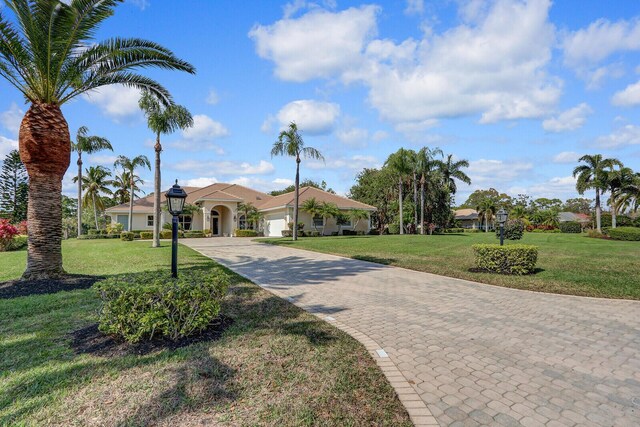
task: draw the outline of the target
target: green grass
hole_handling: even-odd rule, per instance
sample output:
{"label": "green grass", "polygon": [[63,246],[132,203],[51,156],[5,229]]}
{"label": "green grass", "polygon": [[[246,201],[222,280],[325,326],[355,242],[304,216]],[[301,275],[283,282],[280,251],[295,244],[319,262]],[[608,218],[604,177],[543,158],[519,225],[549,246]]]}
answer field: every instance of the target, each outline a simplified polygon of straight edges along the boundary
{"label": "green grass", "polygon": [[640,242],[625,242],[589,238],[575,234],[525,233],[523,239],[513,243],[533,244],[540,247],[536,274],[525,276],[511,276],[469,271],[475,266],[471,246],[476,243],[497,243],[494,233],[468,233],[463,234],[423,236],[419,235],[365,236],[353,236],[306,238],[293,242],[289,239],[260,239],[264,242],[339,255],[452,277],[465,279],[494,285],[553,293],[610,298],[640,299]]}
{"label": "green grass", "polygon": [[[70,347],[69,333],[96,322],[98,300],[91,289],[0,300],[0,425],[232,425],[275,425],[282,426],[315,425],[412,425],[393,390],[362,345],[344,333],[265,291],[191,250],[180,246],[180,274],[202,268],[223,270],[232,275],[232,287],[223,307],[223,313],[235,321],[219,341],[199,343],[173,351],[165,350],[142,356],[133,355],[108,357],[75,354]],[[65,267],[69,273],[107,275],[167,268],[170,258],[170,247],[151,249],[148,242],[72,241],[63,242]],[[17,278],[24,267],[25,252],[0,254],[0,280]]]}

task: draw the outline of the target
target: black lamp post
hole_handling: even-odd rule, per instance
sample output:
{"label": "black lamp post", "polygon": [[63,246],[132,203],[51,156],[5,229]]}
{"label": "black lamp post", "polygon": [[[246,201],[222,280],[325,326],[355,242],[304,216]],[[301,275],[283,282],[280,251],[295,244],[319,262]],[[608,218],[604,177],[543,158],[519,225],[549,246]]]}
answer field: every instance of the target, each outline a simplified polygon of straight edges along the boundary
{"label": "black lamp post", "polygon": [[178,184],[176,178],[176,182],[168,191],[165,196],[167,200],[168,210],[172,217],[172,259],[171,274],[173,278],[177,278],[177,259],[178,237],[178,216],[182,213],[187,195],[187,194]]}
{"label": "black lamp post", "polygon": [[500,226],[500,243],[501,247],[503,245],[504,237],[504,225],[507,220],[508,215],[504,208],[502,208],[497,212],[496,217],[497,215],[497,221],[499,222]]}

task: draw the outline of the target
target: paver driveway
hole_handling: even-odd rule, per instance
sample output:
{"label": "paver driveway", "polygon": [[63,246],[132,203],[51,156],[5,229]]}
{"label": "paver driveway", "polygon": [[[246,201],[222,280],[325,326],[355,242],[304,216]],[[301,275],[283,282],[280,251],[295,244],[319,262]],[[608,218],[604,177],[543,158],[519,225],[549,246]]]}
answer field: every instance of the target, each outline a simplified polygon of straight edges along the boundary
{"label": "paver driveway", "polygon": [[640,302],[608,300],[534,293],[491,286],[323,254],[263,244],[240,238],[186,239],[185,244],[218,261],[244,276],[308,309],[328,315],[369,337],[383,348],[441,425],[640,426]]}

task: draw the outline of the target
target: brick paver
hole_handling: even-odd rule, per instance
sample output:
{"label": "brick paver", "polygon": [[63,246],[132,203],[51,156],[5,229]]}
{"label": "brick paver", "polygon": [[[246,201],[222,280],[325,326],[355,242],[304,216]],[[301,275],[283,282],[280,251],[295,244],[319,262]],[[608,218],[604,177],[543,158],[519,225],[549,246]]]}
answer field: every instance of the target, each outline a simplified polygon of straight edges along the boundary
{"label": "brick paver", "polygon": [[[545,294],[502,288],[318,253],[262,244],[239,238],[185,239],[185,244],[218,261],[269,290],[322,317],[327,317],[363,342],[393,383],[416,424],[434,425],[434,418],[442,425],[640,426],[640,303],[635,301],[608,300]],[[374,346],[387,352],[388,358],[380,358]],[[411,407],[420,406],[419,415],[411,413]],[[427,407],[417,405],[416,394]]]}

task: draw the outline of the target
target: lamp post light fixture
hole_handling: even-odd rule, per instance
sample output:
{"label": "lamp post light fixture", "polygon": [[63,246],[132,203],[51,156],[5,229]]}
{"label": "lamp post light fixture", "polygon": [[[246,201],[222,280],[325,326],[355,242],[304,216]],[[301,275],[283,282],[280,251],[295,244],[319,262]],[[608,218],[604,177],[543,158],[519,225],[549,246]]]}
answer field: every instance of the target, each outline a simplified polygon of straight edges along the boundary
{"label": "lamp post light fixture", "polygon": [[167,200],[168,210],[172,217],[172,257],[171,274],[173,278],[177,278],[177,260],[178,238],[178,217],[183,211],[185,200],[188,194],[178,185],[177,178],[175,183],[165,195]]}
{"label": "lamp post light fixture", "polygon": [[507,220],[508,215],[504,208],[502,208],[497,212],[496,216],[500,226],[500,243],[501,247],[503,245],[504,237],[504,225]]}

